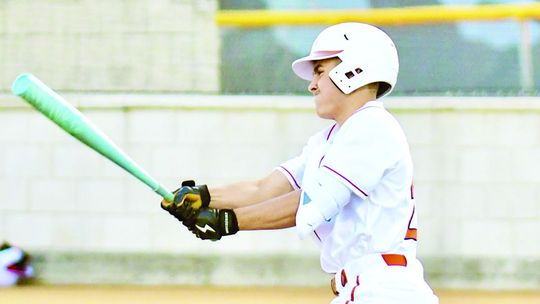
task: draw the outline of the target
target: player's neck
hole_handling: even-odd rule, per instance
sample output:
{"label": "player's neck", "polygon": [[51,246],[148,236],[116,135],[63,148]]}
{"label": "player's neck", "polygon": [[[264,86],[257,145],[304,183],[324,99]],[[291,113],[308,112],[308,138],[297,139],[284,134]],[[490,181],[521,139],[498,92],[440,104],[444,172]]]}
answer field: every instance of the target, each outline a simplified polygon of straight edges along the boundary
{"label": "player's neck", "polygon": [[359,109],[363,107],[368,102],[376,100],[376,96],[368,91],[359,90],[361,91],[356,91],[346,97],[343,104],[344,105],[340,114],[335,120],[339,126],[340,126]]}

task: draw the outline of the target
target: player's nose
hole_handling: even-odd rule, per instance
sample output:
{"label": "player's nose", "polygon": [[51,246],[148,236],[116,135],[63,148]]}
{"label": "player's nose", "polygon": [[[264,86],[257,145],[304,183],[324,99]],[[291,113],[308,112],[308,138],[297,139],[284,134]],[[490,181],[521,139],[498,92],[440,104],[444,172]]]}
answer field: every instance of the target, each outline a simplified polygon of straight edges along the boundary
{"label": "player's nose", "polygon": [[311,81],[308,86],[308,90],[313,94],[315,94],[317,92],[318,88],[317,83],[315,77],[311,80]]}

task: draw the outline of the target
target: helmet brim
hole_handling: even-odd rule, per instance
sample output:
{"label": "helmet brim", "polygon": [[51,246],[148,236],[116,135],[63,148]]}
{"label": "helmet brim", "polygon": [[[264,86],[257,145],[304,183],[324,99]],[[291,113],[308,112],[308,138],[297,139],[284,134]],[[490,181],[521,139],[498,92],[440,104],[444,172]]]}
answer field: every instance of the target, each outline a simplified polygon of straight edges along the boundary
{"label": "helmet brim", "polygon": [[300,58],[296,60],[292,63],[292,69],[295,74],[299,77],[305,80],[311,81],[313,77],[313,66],[314,68],[313,62],[319,60],[327,59],[335,57],[340,53],[344,51],[340,50],[338,51],[320,51],[314,52],[307,56]]}

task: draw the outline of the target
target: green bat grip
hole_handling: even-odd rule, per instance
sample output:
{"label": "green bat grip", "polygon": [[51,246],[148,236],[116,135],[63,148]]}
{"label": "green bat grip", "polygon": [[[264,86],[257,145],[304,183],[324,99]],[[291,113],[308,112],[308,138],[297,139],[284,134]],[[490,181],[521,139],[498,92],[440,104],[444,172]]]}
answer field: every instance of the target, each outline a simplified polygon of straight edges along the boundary
{"label": "green bat grip", "polygon": [[13,84],[12,89],[13,94],[19,96],[36,109],[78,140],[107,158],[112,161],[148,186],[154,191],[171,203],[174,199],[174,195],[146,172],[118,147],[89,120],[80,112],[32,74],[26,73],[18,76]]}

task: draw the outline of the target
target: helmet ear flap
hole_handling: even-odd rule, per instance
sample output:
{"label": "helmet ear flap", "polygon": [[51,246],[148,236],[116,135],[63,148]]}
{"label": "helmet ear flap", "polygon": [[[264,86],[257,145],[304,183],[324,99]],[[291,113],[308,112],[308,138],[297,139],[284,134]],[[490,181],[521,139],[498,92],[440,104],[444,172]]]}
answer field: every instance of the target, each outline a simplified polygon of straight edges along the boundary
{"label": "helmet ear flap", "polygon": [[364,79],[362,74],[363,70],[360,66],[355,64],[351,65],[344,61],[343,61],[331,70],[329,76],[337,87],[345,94],[349,94],[353,91],[361,86]]}

